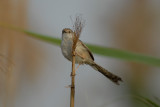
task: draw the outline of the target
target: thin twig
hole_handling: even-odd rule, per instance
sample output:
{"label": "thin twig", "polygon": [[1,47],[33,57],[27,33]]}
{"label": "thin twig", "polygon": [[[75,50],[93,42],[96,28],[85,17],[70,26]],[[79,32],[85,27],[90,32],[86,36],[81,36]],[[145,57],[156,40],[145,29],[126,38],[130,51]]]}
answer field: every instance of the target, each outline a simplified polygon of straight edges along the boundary
{"label": "thin twig", "polygon": [[71,88],[70,103],[70,107],[74,107],[74,104],[75,100],[74,102],[75,96],[75,58],[76,52],[75,51],[77,42],[80,36],[82,30],[84,26],[84,22],[82,22],[82,17],[78,16],[77,15],[73,28],[75,29],[73,30],[74,32],[73,44],[72,49],[72,65],[71,80]]}

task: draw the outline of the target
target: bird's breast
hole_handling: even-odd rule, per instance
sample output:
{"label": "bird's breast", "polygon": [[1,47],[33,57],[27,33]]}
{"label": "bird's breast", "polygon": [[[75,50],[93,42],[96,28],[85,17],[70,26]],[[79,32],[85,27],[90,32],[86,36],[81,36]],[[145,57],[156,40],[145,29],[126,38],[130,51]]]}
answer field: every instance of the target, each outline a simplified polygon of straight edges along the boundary
{"label": "bird's breast", "polygon": [[[62,55],[63,53],[64,57],[70,61],[72,61],[72,50],[73,42],[72,38],[71,38],[67,36],[63,36],[62,38],[61,45]],[[80,57],[76,55],[76,63],[83,64],[85,61]],[[79,50],[76,46],[76,52],[79,52],[77,53],[83,56],[81,53],[82,53],[81,48],[81,47],[83,47],[78,45],[80,43],[77,43],[78,48],[79,47]]]}
{"label": "bird's breast", "polygon": [[62,55],[63,53],[64,57],[71,61],[72,55],[72,49],[73,41],[70,39],[65,38],[65,39],[62,40],[61,45]]}

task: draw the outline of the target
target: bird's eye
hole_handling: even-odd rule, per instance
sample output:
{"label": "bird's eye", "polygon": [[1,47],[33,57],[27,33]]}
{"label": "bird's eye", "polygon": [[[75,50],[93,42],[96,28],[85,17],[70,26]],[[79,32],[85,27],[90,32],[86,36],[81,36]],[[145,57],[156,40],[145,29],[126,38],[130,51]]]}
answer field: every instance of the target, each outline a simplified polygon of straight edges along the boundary
{"label": "bird's eye", "polygon": [[68,31],[68,33],[71,33],[71,31]]}

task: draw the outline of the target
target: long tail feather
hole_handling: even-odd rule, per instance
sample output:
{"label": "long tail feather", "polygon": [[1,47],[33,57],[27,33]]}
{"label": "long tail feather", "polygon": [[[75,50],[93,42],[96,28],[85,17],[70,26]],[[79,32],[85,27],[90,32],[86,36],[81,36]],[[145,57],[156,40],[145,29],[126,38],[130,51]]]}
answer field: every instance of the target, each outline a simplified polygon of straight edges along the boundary
{"label": "long tail feather", "polygon": [[113,74],[99,65],[94,62],[88,64],[90,65],[90,66],[101,73],[113,82],[118,85],[119,85],[119,81],[121,81],[123,80],[119,77]]}

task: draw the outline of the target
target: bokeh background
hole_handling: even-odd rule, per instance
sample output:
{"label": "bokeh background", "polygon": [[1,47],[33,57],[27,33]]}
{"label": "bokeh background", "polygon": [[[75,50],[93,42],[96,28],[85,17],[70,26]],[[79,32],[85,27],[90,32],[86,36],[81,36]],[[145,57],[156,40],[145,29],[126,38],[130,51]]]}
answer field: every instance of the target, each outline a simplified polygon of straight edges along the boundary
{"label": "bokeh background", "polygon": [[[78,14],[82,14],[86,22],[80,39],[85,42],[135,52],[153,56],[160,57],[159,43],[160,35],[160,0],[0,0],[0,24],[4,24],[11,25],[42,34],[49,35],[55,37],[61,38],[61,32],[63,28],[72,28],[73,24],[70,18]],[[55,46],[29,37],[22,33],[0,27],[0,107],[69,107],[70,99],[70,88],[66,88],[64,87],[70,85],[71,62],[69,62],[62,56],[60,47]],[[150,98],[160,98],[160,92],[159,77],[160,75],[159,68],[146,65],[128,62],[116,59],[107,58],[102,56],[94,55],[96,62],[106,68],[110,71],[122,77],[124,82],[119,87],[111,82],[102,75],[88,66],[81,66],[76,73],[76,88],[75,107],[146,107],[142,102],[133,99],[132,95],[137,95],[135,94],[146,96]]]}

